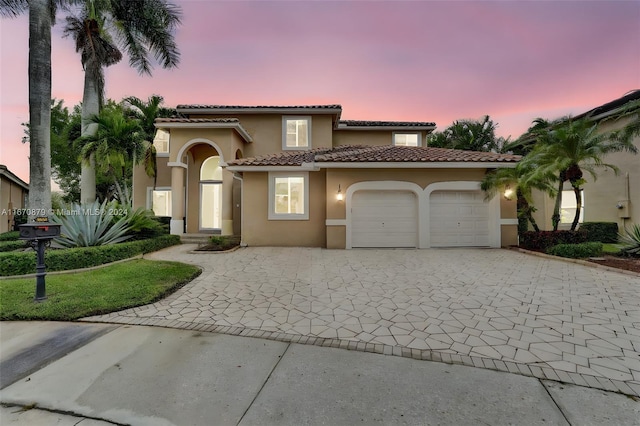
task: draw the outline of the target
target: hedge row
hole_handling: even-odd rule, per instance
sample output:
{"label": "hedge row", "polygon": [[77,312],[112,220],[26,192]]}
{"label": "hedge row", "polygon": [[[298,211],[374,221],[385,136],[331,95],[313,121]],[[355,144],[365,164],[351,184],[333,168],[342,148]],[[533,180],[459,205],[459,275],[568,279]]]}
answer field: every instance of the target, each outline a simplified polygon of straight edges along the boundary
{"label": "hedge row", "polygon": [[0,252],[6,252],[15,250],[27,247],[26,243],[27,242],[18,240],[19,241],[0,241]]}
{"label": "hedge row", "polygon": [[547,250],[547,253],[556,256],[568,258],[584,258],[593,257],[601,255],[603,244],[600,242],[584,242],[586,243],[572,244],[559,244]]}
{"label": "hedge row", "polygon": [[10,232],[1,233],[0,236],[0,241],[17,241],[19,238],[19,231],[8,231]]}
{"label": "hedge row", "polygon": [[605,243],[616,243],[618,240],[618,224],[615,222],[585,222],[580,225],[580,229],[586,232],[587,234],[588,241],[597,241]]}
{"label": "hedge row", "polygon": [[520,239],[519,246],[526,249],[544,251],[549,248],[561,244],[577,244],[589,241],[588,240],[588,233],[581,229],[577,231],[539,231],[541,232],[529,231],[525,232],[520,235]]}
{"label": "hedge row", "polygon": [[[112,262],[159,250],[163,248],[181,243],[178,235],[165,235],[157,238],[122,243],[111,245],[54,250],[46,250],[45,255],[45,264],[48,271],[57,271],[78,269],[90,267]],[[34,251],[28,252],[16,252],[0,253],[0,276],[22,275],[36,272],[36,256]]]}

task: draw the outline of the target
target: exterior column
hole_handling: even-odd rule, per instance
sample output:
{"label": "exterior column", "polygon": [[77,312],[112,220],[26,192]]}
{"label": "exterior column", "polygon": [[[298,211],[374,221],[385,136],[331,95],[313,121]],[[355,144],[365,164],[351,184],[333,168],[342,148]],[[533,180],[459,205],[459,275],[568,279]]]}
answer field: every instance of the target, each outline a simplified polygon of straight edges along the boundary
{"label": "exterior column", "polygon": [[174,235],[180,235],[184,233],[185,200],[184,199],[184,176],[185,172],[184,167],[181,163],[180,165],[173,165],[171,168],[171,192],[172,210],[170,225],[170,233]]}
{"label": "exterior column", "polygon": [[222,224],[221,235],[233,235],[233,174],[226,171],[223,174],[222,194],[223,192],[222,209]]}

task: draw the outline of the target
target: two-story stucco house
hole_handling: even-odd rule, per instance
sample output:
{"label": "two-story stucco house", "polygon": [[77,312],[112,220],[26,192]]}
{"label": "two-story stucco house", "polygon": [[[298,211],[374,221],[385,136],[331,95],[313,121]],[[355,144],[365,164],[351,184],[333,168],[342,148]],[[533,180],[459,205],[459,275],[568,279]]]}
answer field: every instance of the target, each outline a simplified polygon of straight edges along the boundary
{"label": "two-story stucco house", "polygon": [[171,234],[213,233],[241,235],[243,244],[258,246],[303,246],[337,248],[376,247],[456,247],[465,246],[498,247],[517,243],[516,203],[499,196],[487,201],[479,185],[488,169],[516,166],[519,156],[426,147],[426,137],[436,126],[430,122],[406,122],[341,120],[341,105],[258,106],[180,105],[176,108],[184,118],[166,118],[155,121],[158,133],[154,142],[157,150],[158,171],[156,187],[139,167],[134,172],[134,206],[152,208],[157,215],[171,216]]}

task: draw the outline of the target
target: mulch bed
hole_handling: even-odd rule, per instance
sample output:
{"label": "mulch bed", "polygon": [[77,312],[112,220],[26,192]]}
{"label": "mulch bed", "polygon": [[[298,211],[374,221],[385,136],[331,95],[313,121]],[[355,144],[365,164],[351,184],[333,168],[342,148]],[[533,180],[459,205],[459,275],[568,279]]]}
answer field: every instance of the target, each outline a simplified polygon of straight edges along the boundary
{"label": "mulch bed", "polygon": [[636,258],[618,257],[614,256],[606,255],[603,260],[597,259],[586,259],[590,262],[596,263],[602,265],[614,268],[626,270],[635,272],[640,273],[640,258]]}

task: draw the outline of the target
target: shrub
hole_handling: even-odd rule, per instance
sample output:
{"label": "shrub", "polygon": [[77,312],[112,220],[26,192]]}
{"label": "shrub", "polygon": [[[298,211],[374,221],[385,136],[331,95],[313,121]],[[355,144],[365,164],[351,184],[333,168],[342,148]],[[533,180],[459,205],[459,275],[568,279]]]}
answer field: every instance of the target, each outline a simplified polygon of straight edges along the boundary
{"label": "shrub", "polygon": [[625,234],[620,236],[619,241],[624,245],[621,249],[621,253],[626,255],[635,256],[640,256],[640,224],[635,224],[629,229],[625,229]]}
{"label": "shrub", "polygon": [[126,214],[124,215],[113,224],[111,222],[114,216],[117,216],[116,211],[105,202],[101,204],[96,200],[92,203],[83,205],[76,204],[63,208],[70,213],[62,216],[53,215],[52,221],[61,225],[60,237],[55,237],[55,242],[65,247],[81,247],[96,246],[119,243],[132,237],[126,234],[129,230]]}
{"label": "shrub", "polygon": [[539,231],[541,232],[529,231],[525,232],[520,235],[520,246],[526,249],[543,251],[550,247],[560,244],[573,244],[582,243],[587,241],[587,233],[581,229],[577,231]]}
{"label": "shrub", "polygon": [[10,232],[1,233],[0,236],[0,241],[17,241],[19,238],[19,231],[8,231]]}
{"label": "shrub", "polygon": [[552,247],[547,250],[547,253],[556,256],[571,258],[585,258],[599,256],[602,252],[602,242],[584,242],[586,243],[572,244],[559,244]]}
{"label": "shrub", "polygon": [[[45,264],[48,271],[59,271],[86,268],[112,262],[155,251],[181,243],[178,235],[166,235],[157,238],[127,242],[117,244],[101,246],[72,248],[57,250],[46,250],[45,255]],[[0,253],[0,276],[18,275],[35,273],[36,261],[36,255],[34,251],[18,252]]]}
{"label": "shrub", "polygon": [[0,241],[0,252],[6,252],[24,248],[26,247],[26,243],[27,242],[18,240],[19,241]]}
{"label": "shrub", "polygon": [[618,224],[614,222],[586,222],[581,224],[579,229],[586,232],[588,241],[599,241],[605,243],[616,243],[618,239]]}

